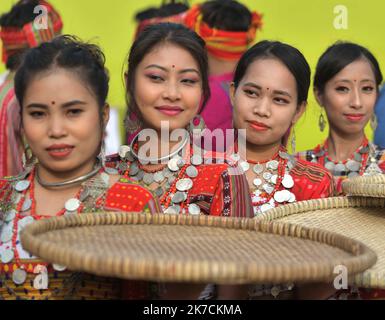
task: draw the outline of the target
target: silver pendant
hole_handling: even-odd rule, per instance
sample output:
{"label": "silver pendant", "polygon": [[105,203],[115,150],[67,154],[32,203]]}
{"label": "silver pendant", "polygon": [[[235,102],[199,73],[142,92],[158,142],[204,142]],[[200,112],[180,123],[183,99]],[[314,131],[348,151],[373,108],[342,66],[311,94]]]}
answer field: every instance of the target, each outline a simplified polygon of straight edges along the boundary
{"label": "silver pendant", "polygon": [[8,210],[10,211],[6,212],[4,221],[8,223],[9,222],[13,221],[16,216],[16,210],[12,209],[13,210]]}
{"label": "silver pendant", "polygon": [[77,199],[76,198],[72,198],[68,200],[67,200],[64,207],[65,207],[66,210],[72,212],[76,211],[80,206],[81,202]]}
{"label": "silver pendant", "polygon": [[193,186],[193,181],[189,178],[185,178],[177,181],[176,186],[177,190],[181,191],[185,191],[190,190]]}
{"label": "silver pendant", "polygon": [[21,211],[23,212],[27,211],[31,208],[32,204],[32,201],[29,197],[27,200],[26,198],[22,206]]}
{"label": "silver pendant", "polygon": [[359,171],[360,167],[360,163],[354,160],[348,160],[346,164],[346,168],[351,171]]}
{"label": "silver pendant", "polygon": [[253,167],[253,172],[257,174],[261,174],[262,173],[264,169],[263,165],[259,164],[255,164]]}
{"label": "silver pendant", "polygon": [[256,178],[253,180],[253,184],[257,187],[261,186],[262,184],[262,180],[260,178]]}
{"label": "silver pendant", "polygon": [[331,172],[334,172],[335,166],[335,164],[333,162],[329,161],[327,162],[326,162],[324,166],[325,166],[325,168]]}
{"label": "silver pendant", "polygon": [[180,212],[180,206],[178,205],[174,205],[169,207],[164,211],[164,213],[169,214],[179,214]]}
{"label": "silver pendant", "polygon": [[247,172],[250,168],[250,166],[248,162],[246,161],[241,161],[239,164],[244,172]]}
{"label": "silver pendant", "polygon": [[22,180],[18,182],[17,182],[15,186],[15,190],[19,192],[21,192],[29,188],[30,184],[31,183],[27,180]]}
{"label": "silver pendant", "polygon": [[153,177],[155,182],[157,183],[161,183],[165,178],[162,171],[159,171],[155,173]]}
{"label": "silver pendant", "polygon": [[359,153],[354,153],[354,160],[360,163],[361,163],[362,159],[362,155]]}
{"label": "silver pendant", "polygon": [[190,178],[194,178],[198,176],[198,171],[196,167],[194,166],[190,166],[186,169],[186,173]]}
{"label": "silver pendant", "polygon": [[234,162],[238,162],[241,158],[239,154],[235,153],[230,156],[230,157]]}
{"label": "silver pendant", "polygon": [[6,249],[6,251],[5,249],[1,255],[1,259],[2,263],[6,264],[11,262],[12,261],[14,257],[14,253],[12,249]]}
{"label": "silver pendant", "polygon": [[197,204],[193,203],[191,204],[189,204],[188,209],[189,214],[192,215],[199,215],[200,213],[200,208]]}
{"label": "silver pendant", "polygon": [[[121,161],[118,166],[118,169],[122,172],[123,172],[127,171],[128,167],[128,164],[125,162]],[[131,169],[130,171],[130,175],[134,175],[131,173]]]}
{"label": "silver pendant", "polygon": [[13,282],[17,285],[21,285],[26,281],[27,277],[27,272],[25,270],[18,268],[12,274],[12,278]]}
{"label": "silver pendant", "polygon": [[180,170],[186,163],[184,159],[179,158],[177,162],[177,166],[178,166]]}
{"label": "silver pendant", "polygon": [[282,179],[282,184],[285,188],[289,189],[293,187],[294,185],[294,181],[292,177],[290,176],[292,175],[285,174],[283,180]]}
{"label": "silver pendant", "polygon": [[296,197],[294,193],[290,193],[290,197],[288,201],[290,203],[292,203],[296,201]]}
{"label": "silver pendant", "polygon": [[266,193],[270,194],[274,191],[274,187],[268,184],[264,184],[263,187],[263,188],[266,192]]}
{"label": "silver pendant", "polygon": [[166,178],[168,178],[174,174],[167,168],[169,167],[165,167],[162,172],[163,176]]}
{"label": "silver pendant", "polygon": [[11,223],[7,225],[4,225],[0,231],[1,231],[1,236],[0,238],[2,243],[6,243],[12,240],[13,234],[13,224]]}
{"label": "silver pendant", "polygon": [[341,163],[339,163],[335,165],[334,172],[337,174],[341,174],[343,172],[347,171],[347,169],[345,165]]}
{"label": "silver pendant", "polygon": [[100,175],[101,180],[102,180],[105,185],[106,186],[108,187],[109,186],[109,182],[110,178],[108,174],[104,172],[103,171]]}
{"label": "silver pendant", "polygon": [[39,273],[34,279],[33,283],[33,287],[37,290],[44,290],[48,289],[48,274],[46,273]]}
{"label": "silver pendant", "polygon": [[143,182],[147,185],[149,185],[153,183],[154,182],[153,175],[150,173],[145,173],[143,177]]}
{"label": "silver pendant", "polygon": [[178,204],[185,201],[187,198],[187,197],[186,193],[182,192],[176,192],[172,198],[171,200],[174,204]]}
{"label": "silver pendant", "polygon": [[140,170],[139,171],[136,175],[135,177],[137,180],[138,181],[142,181],[144,177],[144,173],[145,175],[144,171]]}
{"label": "silver pendant", "polygon": [[119,153],[120,158],[125,159],[128,152],[129,154],[130,152],[130,147],[126,145],[121,145],[119,149],[118,155]]}
{"label": "silver pendant", "polygon": [[168,161],[168,164],[167,164],[170,171],[175,172],[179,170],[180,169],[178,165],[178,163],[179,159],[177,158],[173,158]]}
{"label": "silver pendant", "polygon": [[279,155],[282,159],[289,160],[290,157],[288,153],[281,151],[279,151]]}
{"label": "silver pendant", "polygon": [[364,146],[366,147],[362,147],[359,151],[360,154],[365,154],[369,152],[369,146]]}
{"label": "silver pendant", "polygon": [[263,175],[262,175],[265,180],[268,181],[271,179],[272,175],[272,173],[268,172],[264,172]]}
{"label": "silver pendant", "polygon": [[155,189],[155,193],[157,197],[161,197],[163,194],[164,193],[162,187],[159,186],[159,187]]}
{"label": "silver pendant", "polygon": [[129,174],[130,176],[134,176],[137,175],[140,170],[138,164],[135,162],[131,164],[129,170]]}
{"label": "silver pendant", "polygon": [[191,160],[191,163],[196,166],[201,165],[203,162],[203,158],[199,155],[193,155],[190,160]]}
{"label": "silver pendant", "polygon": [[272,161],[269,161],[266,165],[268,169],[276,170],[278,168],[279,162],[275,160],[270,160]]}
{"label": "silver pendant", "polygon": [[273,174],[270,180],[270,181],[272,184],[276,184],[277,182],[278,177],[277,174],[274,174],[274,176]]}
{"label": "silver pendant", "polygon": [[268,210],[275,208],[270,204],[268,203],[261,205],[259,209],[262,213],[267,211]]}
{"label": "silver pendant", "polygon": [[56,271],[62,272],[66,270],[67,268],[67,267],[62,265],[56,264],[52,264],[53,269]]}
{"label": "silver pendant", "polygon": [[359,173],[355,171],[351,171],[353,172],[349,172],[347,177],[349,178],[353,178],[359,176]]}

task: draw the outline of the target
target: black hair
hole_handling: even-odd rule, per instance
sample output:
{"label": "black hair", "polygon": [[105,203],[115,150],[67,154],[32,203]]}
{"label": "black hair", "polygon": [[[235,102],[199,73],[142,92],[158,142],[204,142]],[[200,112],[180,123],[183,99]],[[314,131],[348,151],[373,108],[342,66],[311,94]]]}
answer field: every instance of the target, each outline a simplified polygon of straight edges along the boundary
{"label": "black hair", "polygon": [[126,96],[128,108],[128,116],[133,112],[136,116],[141,117],[135,99],[135,72],[137,67],[146,55],[156,46],[163,43],[172,43],[188,51],[192,56],[198,65],[202,80],[203,102],[201,112],[210,96],[210,91],[208,79],[208,59],[204,40],[193,31],[180,24],[172,23],[160,23],[146,27],[139,35],[132,45],[129,55],[127,77],[127,94]]}
{"label": "black hair", "polygon": [[50,42],[43,43],[37,47],[28,50],[22,63],[16,73],[15,78],[15,94],[22,108],[25,93],[29,84],[34,78],[38,74],[57,68],[61,68],[75,72],[90,89],[95,96],[99,105],[99,109],[100,113],[105,105],[109,87],[109,77],[108,72],[105,67],[105,56],[97,45],[82,42],[76,37],[67,35],[63,35],[55,38]]}
{"label": "black hair", "polygon": [[248,31],[250,27],[252,15],[248,8],[242,4],[237,1],[231,0],[210,0],[212,1],[207,1],[200,5],[200,7],[202,14],[202,20],[208,24],[212,28],[229,31],[244,31]]}
{"label": "black hair", "polygon": [[339,41],[328,48],[321,56],[318,61],[314,78],[314,86],[321,94],[324,90],[326,83],[348,65],[353,62],[360,59],[365,59],[369,62],[374,74],[377,87],[382,83],[383,78],[378,61],[376,59],[372,53],[366,48],[357,44],[348,42],[343,42]]}
{"label": "black hair", "polygon": [[[0,27],[12,27],[21,29],[25,25],[31,22],[35,19],[36,15],[34,12],[34,8],[40,3],[39,0],[20,0],[13,6],[9,12],[5,13],[0,16]],[[7,58],[6,65],[7,70],[15,70],[19,65],[23,57],[23,55],[26,49],[22,49]]]}
{"label": "black hair", "polygon": [[179,1],[172,0],[170,1],[162,1],[162,5],[159,8],[153,7],[148,8],[139,12],[135,15],[135,21],[140,22],[148,19],[160,17],[166,17],[173,16],[188,10],[189,8],[188,2],[186,1],[179,2]]}
{"label": "black hair", "polygon": [[234,74],[234,85],[236,89],[244,76],[250,64],[259,59],[273,58],[278,60],[284,64],[295,78],[297,87],[297,106],[307,101],[310,82],[311,71],[309,65],[301,52],[297,49],[287,44],[277,41],[269,41],[265,40],[254,45],[245,52],[239,61]]}

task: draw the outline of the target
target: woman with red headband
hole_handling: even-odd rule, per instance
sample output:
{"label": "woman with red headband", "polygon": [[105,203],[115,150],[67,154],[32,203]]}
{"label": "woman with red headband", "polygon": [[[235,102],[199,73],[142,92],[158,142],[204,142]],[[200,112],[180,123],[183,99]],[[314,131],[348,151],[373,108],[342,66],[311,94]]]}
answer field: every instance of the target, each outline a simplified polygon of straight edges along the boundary
{"label": "woman with red headband", "polygon": [[[205,40],[208,52],[209,64],[209,79],[211,95],[205,109],[201,114],[205,122],[207,128],[211,130],[220,129],[220,133],[226,134],[226,129],[232,129],[232,109],[229,97],[229,87],[233,77],[236,65],[241,56],[255,39],[256,33],[262,26],[262,15],[255,11],[251,13],[247,7],[237,1],[231,0],[212,0],[192,7],[187,13],[185,19],[185,25],[196,32]],[[221,146],[217,145],[217,152]],[[226,143],[226,138],[222,140]]]}
{"label": "woman with red headband", "polygon": [[[49,41],[61,32],[63,25],[60,16],[50,4],[45,1],[39,0],[31,0],[27,1],[23,0],[14,5],[10,12],[2,15],[0,19],[0,27],[1,25],[0,37],[3,49],[2,54],[2,61],[5,63],[9,73],[5,81],[0,87],[0,177],[17,174],[22,171],[22,156],[25,149],[23,145],[19,127],[20,119],[20,110],[14,93],[13,80],[15,72],[20,63],[22,54],[29,48],[35,47],[44,42]],[[47,20],[35,21],[38,15],[34,13],[34,9],[39,5],[45,7]],[[43,29],[37,22],[42,23],[47,22]]]}

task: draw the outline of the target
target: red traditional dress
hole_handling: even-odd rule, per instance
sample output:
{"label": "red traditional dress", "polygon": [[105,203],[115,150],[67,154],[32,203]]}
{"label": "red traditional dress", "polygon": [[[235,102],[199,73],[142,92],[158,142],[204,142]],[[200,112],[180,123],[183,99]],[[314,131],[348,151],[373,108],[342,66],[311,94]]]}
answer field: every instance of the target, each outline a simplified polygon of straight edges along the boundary
{"label": "red traditional dress", "polygon": [[369,142],[367,138],[365,137],[362,144],[354,153],[350,158],[343,161],[337,162],[330,159],[328,153],[328,139],[323,144],[317,145],[314,149],[298,153],[296,157],[313,163],[317,163],[329,170],[333,176],[335,181],[336,189],[338,195],[343,195],[342,184],[343,180],[350,177],[358,176],[376,173],[385,173],[385,157],[384,150],[378,148]]}
{"label": "red traditional dress", "polygon": [[[0,180],[0,299],[117,299],[122,297],[122,280],[99,277],[83,273],[76,273],[69,271],[63,266],[47,264],[23,249],[19,239],[19,231],[35,220],[45,219],[50,217],[36,213],[36,205],[34,195],[34,169],[29,173],[24,173],[18,177]],[[102,168],[96,175],[85,182],[77,194],[66,202],[64,209],[60,210],[56,215],[80,214],[84,212],[94,212],[98,210],[159,213],[160,206],[156,198],[151,192],[130,179],[122,178],[111,186],[109,184],[109,175]],[[132,282],[130,287],[133,298],[147,297],[147,287],[138,282]]]}

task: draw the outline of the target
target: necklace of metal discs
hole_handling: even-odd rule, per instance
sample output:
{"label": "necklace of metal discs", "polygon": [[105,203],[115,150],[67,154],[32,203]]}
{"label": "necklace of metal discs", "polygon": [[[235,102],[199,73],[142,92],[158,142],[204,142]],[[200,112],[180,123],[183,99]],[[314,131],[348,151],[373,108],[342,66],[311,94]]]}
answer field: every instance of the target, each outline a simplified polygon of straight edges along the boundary
{"label": "necklace of metal discs", "polygon": [[200,207],[194,203],[189,203],[189,191],[192,189],[195,179],[198,175],[198,171],[197,167],[203,163],[203,158],[199,155],[191,155],[192,147],[184,158],[181,156],[182,148],[177,153],[170,157],[166,164],[160,164],[151,168],[147,168],[139,160],[135,158],[134,154],[137,154],[138,148],[138,144],[133,144],[134,153],[130,152],[131,148],[122,148],[119,153],[120,157],[127,163],[131,163],[126,168],[120,167],[120,170],[125,169],[127,176],[136,181],[141,182],[148,186],[155,184],[155,194],[159,197],[164,213],[171,214],[180,214],[200,215]]}
{"label": "necklace of metal discs", "polygon": [[[14,260],[17,267],[12,274],[12,280],[17,285],[21,285],[27,280],[27,271],[31,271],[37,275],[33,282],[34,288],[43,290],[48,288],[48,264],[44,263],[37,264],[32,270],[28,270],[29,263],[25,264],[21,263],[21,260],[17,246],[20,241],[19,239],[21,230],[34,221],[39,220],[46,217],[36,213],[36,204],[34,192],[35,189],[34,184],[36,169],[34,168],[27,179],[16,181],[12,183],[13,192],[11,200],[14,205],[14,209],[10,209],[6,213],[3,227],[1,233],[0,239],[3,244],[9,243],[9,246],[5,246],[1,256],[1,263],[13,265],[12,261]],[[96,211],[99,207],[103,207],[106,199],[106,191],[109,186],[109,176],[101,169],[97,175],[85,182],[75,196],[65,202],[64,208],[57,212],[55,216],[78,214],[82,212],[91,212]],[[67,267],[56,264],[51,265],[55,271],[64,271]],[[29,198],[26,197],[29,190]],[[25,252],[24,254],[33,257]]]}
{"label": "necklace of metal discs", "polygon": [[[323,159],[319,162],[334,176],[346,176],[350,178],[363,175],[366,168],[369,156],[370,147],[366,136],[362,145],[358,148],[356,150],[351,157],[343,161],[334,161],[329,157],[328,150],[328,140],[326,140],[318,153],[312,155],[313,159],[318,158]],[[317,160],[314,161],[317,162]]]}
{"label": "necklace of metal discs", "polygon": [[247,171],[252,167],[253,172],[258,176],[253,181],[253,185],[255,188],[251,193],[253,207],[254,207],[254,215],[264,212],[277,206],[277,204],[291,203],[296,201],[295,194],[289,190],[294,186],[294,180],[290,174],[290,170],[294,167],[295,162],[294,158],[286,153],[285,149],[282,146],[279,151],[269,160],[257,162],[252,160],[242,161],[241,159],[239,163],[245,173]]}

